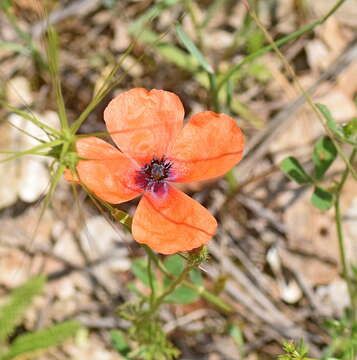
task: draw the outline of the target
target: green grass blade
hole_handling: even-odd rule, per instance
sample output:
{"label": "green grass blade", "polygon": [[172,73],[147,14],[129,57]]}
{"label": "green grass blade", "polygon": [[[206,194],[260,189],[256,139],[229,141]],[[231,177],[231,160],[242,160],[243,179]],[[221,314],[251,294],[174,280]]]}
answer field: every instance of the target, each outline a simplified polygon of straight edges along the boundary
{"label": "green grass blade", "polygon": [[19,109],[7,103],[2,100],[0,100],[0,104],[2,105],[10,111],[13,112],[23,118],[30,121],[36,125],[47,133],[48,132],[53,135],[57,135],[60,136],[61,132],[51,127],[37,119],[26,111],[19,110]]}
{"label": "green grass blade", "polygon": [[150,22],[160,15],[162,11],[176,4],[180,0],[163,0],[158,2],[148,10],[134,22],[129,26],[129,33],[134,34],[138,34],[146,24]]}
{"label": "green grass blade", "polygon": [[45,141],[31,134],[30,133],[14,124],[10,121],[8,121],[8,124],[12,127],[18,131],[31,138],[41,143],[45,143]]}
{"label": "green grass blade", "polygon": [[10,50],[24,55],[28,55],[31,53],[28,48],[25,47],[25,46],[12,42],[10,42],[0,41],[0,49]]}
{"label": "green grass blade", "polygon": [[72,134],[76,133],[81,125],[89,115],[105,96],[110,92],[113,87],[111,83],[115,75],[118,71],[126,57],[130,54],[132,49],[134,46],[135,42],[132,42],[128,48],[125,52],[120,58],[117,64],[114,65],[110,73],[106,78],[103,84],[95,95],[91,102],[89,103],[85,109],[76,120],[75,120],[70,129]]}
{"label": "green grass blade", "polygon": [[187,71],[194,73],[198,71],[199,65],[198,61],[192,56],[186,52],[182,50],[176,46],[169,43],[164,42],[163,39],[165,34],[159,36],[155,31],[145,29],[138,40],[139,42],[150,45],[155,51],[157,53],[161,56],[177,66]]}
{"label": "green grass blade", "polygon": [[191,40],[178,23],[176,26],[176,31],[179,38],[188,51],[190,52],[193,57],[195,57],[201,66],[206,72],[210,74],[214,74],[214,71],[212,67],[205,58],[201,52]]}
{"label": "green grass blade", "polygon": [[224,4],[228,0],[214,0],[206,12],[206,14],[200,26],[201,28],[205,28],[208,25],[212,18],[215,14]]}
{"label": "green grass blade", "polygon": [[50,73],[52,81],[55,91],[57,106],[62,129],[68,129],[68,121],[65,109],[65,106],[61,87],[59,73],[59,44],[58,35],[53,27],[49,27],[48,32],[48,38],[47,54]]}
{"label": "green grass blade", "polygon": [[[39,145],[27,150],[18,152],[17,153],[4,159],[2,159],[1,158],[0,163],[16,159],[23,156],[28,155],[32,155],[32,154],[36,155],[37,152],[47,148],[52,147],[59,145],[63,143],[63,141],[59,139]],[[3,153],[7,153],[6,151]]]}

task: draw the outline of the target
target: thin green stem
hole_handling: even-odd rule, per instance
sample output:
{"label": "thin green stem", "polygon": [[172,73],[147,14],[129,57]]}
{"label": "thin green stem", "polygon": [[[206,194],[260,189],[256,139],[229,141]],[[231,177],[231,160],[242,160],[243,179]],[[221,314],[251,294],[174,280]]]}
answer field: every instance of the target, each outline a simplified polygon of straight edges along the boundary
{"label": "thin green stem", "polygon": [[[130,45],[120,59],[119,62],[114,65],[110,73],[105,80],[92,100],[85,109],[80,115],[74,122],[71,126],[71,130],[72,134],[76,133],[82,124],[89,115],[98,104],[112,89],[116,85],[123,79],[126,74],[120,76],[118,81],[113,81],[114,77],[120,68],[123,62],[131,52],[136,42],[134,40]],[[144,55],[138,58],[140,62],[140,60]],[[129,69],[134,66],[132,65]]]}
{"label": "thin green stem", "polygon": [[347,284],[348,291],[350,299],[351,309],[352,309],[353,319],[355,320],[356,316],[355,311],[356,313],[355,305],[353,288],[351,280],[349,274],[346,256],[344,241],[340,209],[340,200],[338,195],[336,198],[334,207],[335,211],[335,218],[337,233],[339,248],[340,259],[342,267],[343,276]]}
{"label": "thin green stem", "polygon": [[[187,280],[183,280],[183,285],[187,286],[196,292],[208,301],[213,304],[219,308],[223,311],[228,312],[234,312],[233,308],[227,303],[212,293],[207,290],[202,286],[197,285]],[[165,266],[162,262],[155,254],[150,248],[145,245],[142,246],[148,255],[153,261],[159,270],[166,276],[171,279],[175,279],[175,276],[168,271]]]}
{"label": "thin green stem", "polygon": [[61,136],[61,132],[56,129],[53,128],[42,122],[32,115],[25,111],[23,111],[9,104],[2,100],[0,100],[0,105],[2,105],[10,111],[15,113],[21,117],[32,122],[40,128],[47,133],[48,132],[53,135]]}
{"label": "thin green stem", "polygon": [[178,277],[170,283],[170,285],[161,295],[157,297],[151,309],[153,313],[155,312],[168,295],[170,295],[185,279],[188,274],[196,265],[188,264],[187,263],[185,267],[182,271]]}
{"label": "thin green stem", "polygon": [[[347,261],[344,241],[344,237],[342,225],[342,220],[340,208],[340,195],[344,185],[349,175],[350,170],[346,165],[346,168],[339,183],[337,187],[335,202],[334,206],[335,212],[335,218],[336,226],[339,248],[340,259],[342,267],[343,276],[347,284],[348,291],[349,295],[352,312],[353,320],[356,320],[356,315],[357,307],[353,284],[349,272]],[[349,161],[351,163],[353,162],[357,152],[356,147],[352,152]]]}
{"label": "thin green stem", "polygon": [[153,279],[152,268],[152,263],[153,261],[151,257],[149,255],[148,257],[147,272],[148,276],[149,284],[151,290],[150,297],[150,308],[152,308],[153,307],[156,296],[155,288]]}
{"label": "thin green stem", "polygon": [[217,83],[216,79],[216,75],[213,73],[206,72],[209,78],[210,88],[211,99],[213,106],[214,111],[217,113],[221,112],[220,111],[220,105],[218,97]]}
{"label": "thin green stem", "polygon": [[59,139],[49,142],[36,146],[24,151],[20,151],[15,153],[15,154],[4,159],[0,159],[0,163],[16,159],[22,156],[27,155],[35,155],[40,151],[49,147],[54,147],[63,143],[63,140]]}

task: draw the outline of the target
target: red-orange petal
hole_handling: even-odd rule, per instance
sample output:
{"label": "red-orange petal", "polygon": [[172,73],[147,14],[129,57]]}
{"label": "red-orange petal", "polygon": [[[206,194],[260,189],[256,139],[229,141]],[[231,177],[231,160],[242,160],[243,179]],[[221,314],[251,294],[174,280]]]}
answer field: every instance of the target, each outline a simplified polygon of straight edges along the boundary
{"label": "red-orange petal", "polygon": [[244,146],[244,137],[242,132],[234,119],[224,114],[219,114],[209,111],[204,111],[193,116],[185,126],[173,145],[167,157],[173,161],[173,170],[176,177],[175,181],[180,182],[188,182],[204,180],[220,176],[224,174],[232,168],[241,160]]}
{"label": "red-orange petal", "polygon": [[117,149],[108,143],[96,137],[81,138],[76,143],[77,154],[84,159],[79,161],[77,165],[78,179],[76,174],[70,174],[68,169],[65,174],[66,181],[81,182],[91,191],[100,198],[108,202],[116,204],[130,200],[138,196],[142,191],[135,186],[135,181],[136,167],[132,162]]}
{"label": "red-orange petal", "polygon": [[164,254],[171,254],[183,251],[188,251],[199,247],[207,243],[216,232],[217,222],[207,209],[191,198],[182,192],[171,186],[168,186],[167,194],[160,196],[146,192],[140,201],[133,218],[132,231],[133,236],[136,241],[147,245],[158,252]]}
{"label": "red-orange petal", "polygon": [[114,141],[121,150],[138,160],[144,162],[155,157],[161,158],[165,154],[169,144],[173,142],[181,130],[184,116],[184,108],[178,96],[173,93],[167,91],[154,89],[150,91],[142,88],[135,88],[118,95],[109,103],[104,112],[104,118],[108,130]]}

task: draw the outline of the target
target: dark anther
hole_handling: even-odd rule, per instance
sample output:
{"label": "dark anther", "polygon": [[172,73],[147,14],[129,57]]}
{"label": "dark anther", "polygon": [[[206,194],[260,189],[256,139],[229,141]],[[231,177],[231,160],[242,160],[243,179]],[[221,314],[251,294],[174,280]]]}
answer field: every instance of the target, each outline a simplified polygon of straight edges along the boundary
{"label": "dark anther", "polygon": [[159,191],[162,187],[165,181],[170,177],[172,164],[167,160],[163,157],[161,158],[153,158],[149,164],[145,164],[138,172],[136,180],[138,185],[145,190],[151,190],[155,192]]}

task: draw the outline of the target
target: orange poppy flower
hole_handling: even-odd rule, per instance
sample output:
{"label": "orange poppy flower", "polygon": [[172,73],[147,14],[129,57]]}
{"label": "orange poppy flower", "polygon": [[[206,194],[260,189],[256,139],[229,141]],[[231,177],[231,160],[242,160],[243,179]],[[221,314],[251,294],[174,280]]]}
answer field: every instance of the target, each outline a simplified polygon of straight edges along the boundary
{"label": "orange poppy flower", "polygon": [[[104,119],[108,130],[113,140],[120,150],[99,138],[93,137],[79,139],[76,143],[77,153],[83,160],[79,161],[76,168],[81,182],[100,198],[110,203],[116,204],[130,200],[144,193],[133,217],[132,233],[135,240],[146,245],[162,254],[171,254],[183,251],[188,251],[206,244],[216,232],[217,222],[207,209],[168,183],[175,182],[189,182],[210,179],[224,174],[240,161],[243,152],[244,138],[234,119],[226,115],[207,111],[196,114],[183,128],[184,109],[180,99],[173,93],[161,90],[146,90],[138,87],[120,94],[111,101],[104,112]],[[77,181],[68,169],[65,176],[68,181]]]}

